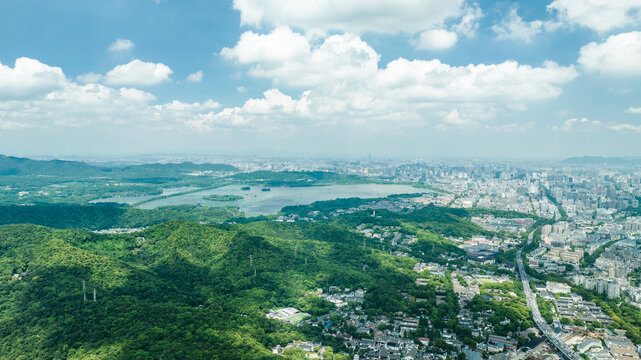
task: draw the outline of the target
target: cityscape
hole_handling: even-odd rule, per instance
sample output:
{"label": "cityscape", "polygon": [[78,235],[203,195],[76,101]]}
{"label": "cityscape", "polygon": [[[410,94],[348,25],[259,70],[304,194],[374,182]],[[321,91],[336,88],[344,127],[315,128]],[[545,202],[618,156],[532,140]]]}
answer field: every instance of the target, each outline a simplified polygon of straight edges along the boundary
{"label": "cityscape", "polygon": [[0,360],[641,360],[641,0],[227,0],[205,1],[149,0],[0,0]]}

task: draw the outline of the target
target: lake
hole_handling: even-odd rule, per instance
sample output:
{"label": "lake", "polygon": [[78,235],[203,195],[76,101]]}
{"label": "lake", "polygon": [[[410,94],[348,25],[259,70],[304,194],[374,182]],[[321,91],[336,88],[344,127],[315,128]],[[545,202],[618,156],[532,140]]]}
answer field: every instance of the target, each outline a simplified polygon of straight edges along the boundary
{"label": "lake", "polygon": [[[152,209],[158,207],[191,204],[198,204],[215,207],[232,205],[237,206],[248,217],[278,213],[284,206],[297,205],[303,205],[318,201],[331,200],[339,198],[357,197],[362,198],[375,198],[384,197],[395,194],[414,193],[425,193],[430,191],[426,189],[420,189],[408,185],[380,184],[361,184],[357,185],[337,185],[302,187],[275,187],[268,191],[262,191],[262,187],[253,186],[247,191],[241,190],[242,185],[232,185],[151,201],[137,207],[144,209]],[[238,195],[243,196],[243,200],[233,201],[218,201],[204,200],[203,197],[211,194],[224,195]]]}

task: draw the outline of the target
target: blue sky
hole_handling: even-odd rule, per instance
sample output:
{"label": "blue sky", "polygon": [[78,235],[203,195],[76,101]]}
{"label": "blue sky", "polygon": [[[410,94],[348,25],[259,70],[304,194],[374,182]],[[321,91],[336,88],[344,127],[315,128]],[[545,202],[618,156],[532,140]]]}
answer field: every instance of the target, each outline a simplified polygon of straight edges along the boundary
{"label": "blue sky", "polygon": [[558,158],[579,155],[641,155],[641,0],[558,0],[515,2],[511,1],[363,0],[95,1],[0,1],[0,153],[34,156],[107,156],[167,153],[227,155],[237,154],[358,156],[457,157]]}

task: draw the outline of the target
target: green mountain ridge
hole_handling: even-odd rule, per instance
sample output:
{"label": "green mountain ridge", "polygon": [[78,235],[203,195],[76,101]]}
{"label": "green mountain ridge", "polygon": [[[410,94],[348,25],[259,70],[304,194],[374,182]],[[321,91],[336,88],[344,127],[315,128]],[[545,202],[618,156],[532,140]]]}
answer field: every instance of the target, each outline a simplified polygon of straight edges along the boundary
{"label": "green mountain ridge", "polygon": [[159,164],[161,163],[124,166],[113,166],[107,167],[93,166],[83,162],[59,160],[35,160],[24,158],[2,155],[0,155],[0,176],[13,175],[65,176],[80,177],[135,178],[140,177],[149,178],[158,177],[162,178],[176,176],[184,173],[198,171],[229,172],[239,171],[238,169],[230,165],[222,164],[195,164],[190,162]]}
{"label": "green mountain ridge", "polygon": [[[103,235],[74,230],[58,230],[36,225],[0,225],[0,358],[23,359],[261,359],[274,357],[270,350],[274,345],[310,338],[309,330],[267,319],[264,314],[274,307],[295,306],[313,313],[322,313],[323,302],[307,300],[302,294],[320,287],[335,286],[372,289],[373,294],[367,297],[366,310],[376,313],[406,306],[403,302],[381,303],[382,294],[402,290],[413,292],[415,274],[411,269],[414,262],[408,258],[398,258],[371,247],[363,250],[361,236],[337,224],[325,223],[280,223],[268,221],[210,226],[175,219],[137,233],[118,235]],[[12,273],[29,273],[25,280],[12,280]],[[82,280],[86,282],[87,301],[83,300]],[[97,292],[97,302],[93,301],[93,288]]]}

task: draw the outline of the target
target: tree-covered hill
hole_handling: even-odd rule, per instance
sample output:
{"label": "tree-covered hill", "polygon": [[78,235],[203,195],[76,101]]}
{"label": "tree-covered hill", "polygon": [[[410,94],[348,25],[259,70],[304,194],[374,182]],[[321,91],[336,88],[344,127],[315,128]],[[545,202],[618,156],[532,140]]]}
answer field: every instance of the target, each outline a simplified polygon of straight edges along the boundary
{"label": "tree-covered hill", "polygon": [[233,174],[230,178],[236,182],[240,182],[248,184],[259,184],[269,186],[289,186],[300,187],[327,184],[358,184],[374,182],[373,180],[354,175],[347,175],[324,171],[286,171],[282,172],[266,171],[257,171],[253,172]]}
{"label": "tree-covered hill", "polygon": [[156,225],[171,220],[177,219],[198,222],[212,223],[226,220],[240,215],[236,207],[199,207],[192,205],[172,206],[146,210],[113,204],[85,205],[42,204],[30,206],[0,205],[0,225],[15,224],[23,224],[27,223],[46,226],[59,229],[72,229],[95,230],[118,228],[136,228]]}
{"label": "tree-covered hill", "polygon": [[[304,327],[297,327],[265,318],[265,313],[275,307],[296,306],[314,314],[327,312],[326,304],[308,299],[304,294],[320,287],[336,286],[369,289],[364,311],[375,314],[399,310],[419,313],[418,305],[399,301],[388,303],[376,301],[389,291],[400,296],[400,291],[418,295],[414,280],[418,275],[410,269],[417,259],[395,257],[373,247],[362,248],[360,235],[336,224],[281,223],[266,221],[238,224],[209,226],[177,220],[151,227],[141,232],[121,235],[102,235],[74,230],[59,230],[33,225],[0,225],[0,359],[259,359],[274,357],[269,350],[277,344],[284,345],[293,340],[318,340]],[[421,306],[437,306],[433,288],[419,295],[430,299]],[[12,274],[29,273],[21,280],[12,280]],[[83,279],[86,284],[87,301],[83,300]],[[98,298],[93,302],[93,288]],[[418,246],[430,240],[420,240]]]}
{"label": "tree-covered hill", "polygon": [[0,176],[13,175],[50,176],[58,176],[79,178],[90,177],[102,177],[124,179],[174,177],[187,173],[197,171],[228,172],[238,171],[238,169],[230,165],[222,164],[195,164],[190,162],[162,164],[158,163],[126,166],[113,166],[109,167],[93,166],[83,162],[58,160],[36,160],[10,156],[0,155]]}

